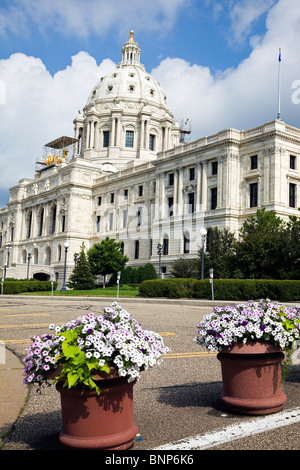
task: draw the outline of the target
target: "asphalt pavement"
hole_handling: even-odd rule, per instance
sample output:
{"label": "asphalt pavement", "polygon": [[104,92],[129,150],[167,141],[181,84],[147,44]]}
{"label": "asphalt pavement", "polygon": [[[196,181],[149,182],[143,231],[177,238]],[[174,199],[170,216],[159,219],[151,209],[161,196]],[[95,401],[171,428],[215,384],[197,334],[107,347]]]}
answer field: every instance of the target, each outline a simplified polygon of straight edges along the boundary
{"label": "asphalt pavement", "polygon": [[[282,411],[273,415],[269,419],[237,415],[228,412],[220,400],[222,389],[220,366],[215,355],[209,354],[193,342],[195,327],[205,313],[211,312],[212,306],[230,302],[193,301],[171,301],[163,299],[119,299],[119,303],[129,310],[141,325],[162,333],[165,343],[173,350],[161,365],[143,373],[141,378],[134,388],[134,403],[135,421],[139,431],[129,455],[136,451],[169,452],[178,449],[185,454],[205,450],[261,451],[300,450],[300,366],[294,366],[284,385],[287,400]],[[66,451],[59,441],[58,436],[61,429],[60,396],[53,386],[47,387],[40,395],[34,387],[22,386],[23,374],[23,365],[21,361],[29,344],[25,340],[32,334],[41,334],[52,321],[54,312],[56,323],[60,318],[63,322],[87,311],[100,312],[103,307],[109,305],[114,299],[85,298],[71,299],[19,296],[1,296],[0,301],[0,434],[2,443],[1,450]]]}

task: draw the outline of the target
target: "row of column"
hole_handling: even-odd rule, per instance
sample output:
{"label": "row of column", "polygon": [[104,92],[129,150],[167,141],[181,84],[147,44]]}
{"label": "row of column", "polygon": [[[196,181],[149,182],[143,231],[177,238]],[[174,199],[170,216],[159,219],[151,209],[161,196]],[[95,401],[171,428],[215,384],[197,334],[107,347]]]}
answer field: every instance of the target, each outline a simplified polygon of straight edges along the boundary
{"label": "row of column", "polygon": [[[84,149],[94,148],[97,149],[101,147],[98,140],[100,135],[99,130],[99,125],[98,121],[92,119],[87,121],[86,128],[86,137],[84,145]],[[170,125],[167,124],[160,128],[161,135],[159,135],[157,129],[154,133],[156,141],[156,151],[166,151],[172,147],[172,130]],[[117,146],[121,147],[121,132],[122,124],[120,114],[112,114],[110,130],[110,139],[109,146],[113,147]],[[139,143],[138,148],[149,150],[149,138],[150,132],[149,117],[142,117],[140,121],[140,136],[135,135],[135,141],[139,136]],[[83,128],[83,123],[81,122],[75,126],[75,138],[77,139],[82,138]]]}
{"label": "row of column", "polygon": [[[195,181],[190,181],[185,188],[184,185],[184,179],[183,175],[185,169],[182,167],[174,169],[173,200],[173,212],[174,216],[180,216],[185,214],[185,206],[188,202],[185,197],[185,193],[194,192],[195,196],[195,211],[199,211],[201,206],[202,210],[207,210],[207,173],[208,163],[206,160],[205,162],[197,163],[196,168],[196,176]],[[162,172],[157,174],[156,183],[156,192],[155,203],[157,208],[159,208],[159,215],[157,212],[156,217],[162,218],[166,217],[165,211],[166,205],[166,182],[167,172]],[[189,190],[189,186],[191,186],[191,190]]]}

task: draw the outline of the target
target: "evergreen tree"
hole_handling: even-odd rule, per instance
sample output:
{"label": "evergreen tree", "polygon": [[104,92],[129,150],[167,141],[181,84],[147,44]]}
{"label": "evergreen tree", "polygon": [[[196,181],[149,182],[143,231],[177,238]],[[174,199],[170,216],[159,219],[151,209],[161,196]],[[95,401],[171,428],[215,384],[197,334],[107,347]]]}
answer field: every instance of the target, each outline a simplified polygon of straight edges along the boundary
{"label": "evergreen tree", "polygon": [[122,270],[129,258],[122,254],[121,243],[107,237],[99,243],[94,244],[87,252],[89,264],[90,264],[91,270],[94,275],[104,275],[104,288],[106,283],[106,277],[107,275],[116,273]]}
{"label": "evergreen tree", "polygon": [[91,271],[85,252],[85,248],[84,243],[82,243],[79,255],[77,259],[76,265],[68,281],[67,286],[73,289],[83,290],[86,289],[91,289],[95,287],[94,277]]}

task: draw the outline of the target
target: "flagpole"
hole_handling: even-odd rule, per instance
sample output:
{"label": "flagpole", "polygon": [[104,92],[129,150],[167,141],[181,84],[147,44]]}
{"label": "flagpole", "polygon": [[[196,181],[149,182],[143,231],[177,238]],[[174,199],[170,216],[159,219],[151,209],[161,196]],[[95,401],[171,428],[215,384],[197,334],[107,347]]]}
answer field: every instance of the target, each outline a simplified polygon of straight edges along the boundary
{"label": "flagpole", "polygon": [[278,67],[278,110],[277,119],[281,120],[280,113],[280,97],[281,79],[281,48],[279,48],[279,52]]}

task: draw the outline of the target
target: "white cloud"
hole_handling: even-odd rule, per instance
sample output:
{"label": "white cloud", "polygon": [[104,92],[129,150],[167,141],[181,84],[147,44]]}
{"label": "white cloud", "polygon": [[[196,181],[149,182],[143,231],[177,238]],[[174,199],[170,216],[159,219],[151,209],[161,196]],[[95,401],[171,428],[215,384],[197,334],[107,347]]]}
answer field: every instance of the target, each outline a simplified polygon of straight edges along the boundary
{"label": "white cloud", "polygon": [[10,0],[10,7],[2,10],[0,5],[0,35],[11,31],[15,34],[26,34],[31,23],[43,33],[56,32],[83,38],[91,34],[102,35],[114,27],[115,34],[126,34],[133,26],[139,31],[144,30],[156,31],[161,30],[167,30],[171,28],[181,8],[187,8],[191,0],[153,0],[149,2],[145,0],[116,0],[112,2],[105,0],[29,0]]}
{"label": "white cloud", "polygon": [[83,107],[92,88],[100,78],[113,69],[115,65],[111,60],[106,59],[98,66],[95,60],[85,52],[81,52],[72,58],[72,63],[64,70],[57,73],[52,77],[40,59],[18,53],[5,60],[0,60],[0,76],[5,86],[5,104],[0,104],[1,138],[0,156],[1,174],[0,190],[16,184],[20,178],[33,177],[36,160],[42,156],[43,145],[55,138],[64,135],[74,136],[73,120],[77,115],[78,109]]}
{"label": "white cloud", "polygon": [[300,79],[299,33],[300,23],[300,2],[296,0],[280,0],[269,12],[267,18],[267,32],[256,44],[250,56],[240,63],[238,67],[229,69],[214,75],[207,68],[190,64],[183,60],[168,58],[152,71],[153,76],[159,81],[166,92],[175,118],[190,118],[192,122],[192,138],[194,139],[217,132],[225,128],[234,127],[238,129],[245,129],[257,126],[276,118],[278,105],[277,95],[278,85],[278,48],[282,47],[281,78],[281,115],[283,120],[291,125],[300,127],[300,107],[293,103],[292,96],[296,93],[292,86],[295,81]]}
{"label": "white cloud", "polygon": [[230,11],[231,25],[231,33],[229,42],[243,43],[246,38],[250,35],[251,31],[252,24],[262,15],[267,12],[270,8],[275,2],[275,0],[240,0],[232,6]]}

